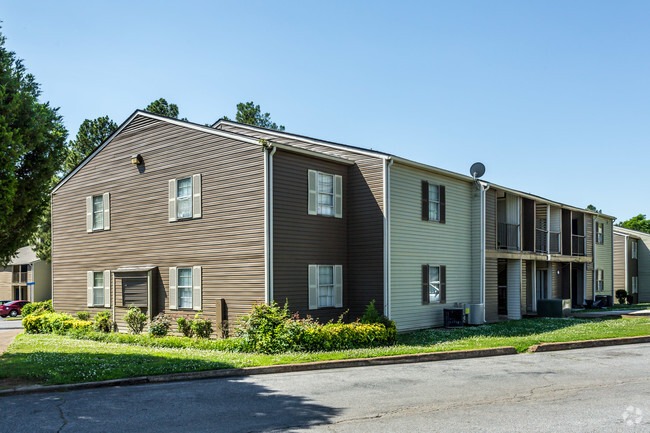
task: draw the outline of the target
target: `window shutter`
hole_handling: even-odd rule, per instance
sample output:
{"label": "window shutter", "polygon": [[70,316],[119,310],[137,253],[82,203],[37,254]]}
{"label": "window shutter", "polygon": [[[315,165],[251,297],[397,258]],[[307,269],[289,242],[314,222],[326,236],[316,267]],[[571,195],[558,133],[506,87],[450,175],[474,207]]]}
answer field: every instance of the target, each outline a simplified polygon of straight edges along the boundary
{"label": "window shutter", "polygon": [[111,305],[111,271],[109,270],[105,270],[104,273],[104,307],[108,309]]}
{"label": "window shutter", "polygon": [[[421,205],[422,207],[421,211],[422,215],[422,220],[429,221],[429,185],[428,181],[422,181],[422,195],[421,197],[422,201]],[[428,275],[428,270],[427,273]]]}
{"label": "window shutter", "polygon": [[342,176],[338,175],[334,175],[334,198],[335,218],[342,218],[342,209],[343,205],[342,192]]}
{"label": "window shutter", "polygon": [[308,215],[317,215],[317,172],[313,170],[308,170]]}
{"label": "window shutter", "polygon": [[86,197],[86,220],[87,232],[90,233],[93,231],[93,200],[92,196],[88,196],[90,197]]}
{"label": "window shutter", "polygon": [[202,270],[201,266],[194,266],[192,272],[192,301],[194,310],[202,310]]}
{"label": "window shutter", "polygon": [[177,267],[170,267],[169,270],[169,308],[173,310],[177,309]]}
{"label": "window shutter", "polygon": [[439,187],[439,199],[440,203],[439,222],[444,225],[446,218],[446,195],[445,186],[441,185]]}
{"label": "window shutter", "polygon": [[341,308],[343,305],[343,299],[342,288],[343,284],[342,265],[336,265],[333,267],[334,275],[334,306],[337,308]]}
{"label": "window shutter", "polygon": [[309,265],[308,269],[309,279],[309,309],[313,310],[318,308],[318,265]]}
{"label": "window shutter", "polygon": [[441,292],[440,297],[440,303],[445,305],[446,301],[446,266],[439,266],[440,291]]}
{"label": "window shutter", "polygon": [[193,209],[193,218],[202,218],[202,190],[201,173],[193,175],[192,183],[193,203],[192,201]]}
{"label": "window shutter", "polygon": [[89,307],[93,307],[94,305],[93,289],[94,281],[94,276],[93,271],[87,271],[87,306]]}
{"label": "window shutter", "polygon": [[427,265],[422,265],[422,300],[423,304],[428,304],[429,302],[429,266]]}
{"label": "window shutter", "polygon": [[170,222],[177,221],[176,196],[177,190],[176,179],[170,179],[169,182],[169,192],[168,217]]}
{"label": "window shutter", "polygon": [[104,226],[104,230],[110,230],[111,223],[110,222],[110,193],[104,193],[103,196],[103,201],[104,213],[103,218]]}

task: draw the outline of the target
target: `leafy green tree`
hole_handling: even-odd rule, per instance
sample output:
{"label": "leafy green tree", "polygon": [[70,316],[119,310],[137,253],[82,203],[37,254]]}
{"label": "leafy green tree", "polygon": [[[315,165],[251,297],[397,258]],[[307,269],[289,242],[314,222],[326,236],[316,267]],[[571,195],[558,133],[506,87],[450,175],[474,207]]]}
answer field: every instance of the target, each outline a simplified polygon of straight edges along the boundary
{"label": "leafy green tree", "polygon": [[67,147],[66,156],[63,166],[64,177],[71,171],[104,141],[117,129],[118,125],[107,116],[103,116],[92,120],[87,119],[80,125],[79,130],[74,140],[70,141]]}
{"label": "leafy green tree", "polygon": [[621,227],[634,230],[643,232],[650,233],[650,220],[646,219],[646,214],[640,214],[626,221],[620,222],[617,225]]}
{"label": "leafy green tree", "polygon": [[587,210],[594,212],[601,213],[603,212],[601,210],[596,208],[597,207],[591,204],[587,206]]}
{"label": "leafy green tree", "polygon": [[8,263],[17,250],[27,244],[35,230],[49,201],[49,188],[50,182],[62,163],[67,133],[57,108],[51,107],[48,102],[39,102],[40,88],[33,75],[28,73],[23,63],[14,52],[7,50],[5,46],[6,38],[0,33],[0,233],[0,265]]}
{"label": "leafy green tree", "polygon": [[[49,191],[66,175],[70,172],[117,129],[117,124],[111,120],[108,116],[102,116],[92,120],[87,119],[81,124],[75,139],[70,141],[66,147],[65,156],[62,168],[62,172],[54,175],[51,180],[48,191]],[[50,203],[49,200],[39,220],[37,228],[32,236],[30,241],[39,259],[49,261],[51,260],[51,214]]]}
{"label": "leafy green tree", "polygon": [[[285,127],[282,125],[278,125],[270,120],[270,113],[262,113],[260,105],[256,105],[251,100],[250,102],[237,104],[237,111],[235,119],[237,122],[280,131],[284,131]],[[227,116],[223,119],[229,120]]]}
{"label": "leafy green tree", "polygon": [[179,109],[177,105],[172,103],[168,103],[163,97],[149,104],[144,110],[151,113],[173,118],[178,118],[179,113]]}

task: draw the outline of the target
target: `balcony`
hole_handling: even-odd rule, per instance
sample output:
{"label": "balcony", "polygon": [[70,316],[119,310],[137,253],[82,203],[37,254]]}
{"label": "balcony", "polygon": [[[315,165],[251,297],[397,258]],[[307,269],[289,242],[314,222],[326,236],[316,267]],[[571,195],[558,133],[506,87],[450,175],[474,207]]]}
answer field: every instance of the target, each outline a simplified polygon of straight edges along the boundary
{"label": "balcony", "polygon": [[585,256],[585,236],[583,235],[579,235],[573,234],[572,237],[572,255],[577,256]]}
{"label": "balcony", "polygon": [[500,249],[519,250],[519,224],[511,224],[498,222],[497,241],[497,247]]}
{"label": "balcony", "polygon": [[17,284],[23,283],[23,284],[27,282],[27,272],[13,272],[12,275],[12,283]]}
{"label": "balcony", "polygon": [[549,253],[552,254],[560,254],[561,252],[561,233],[559,232],[549,232],[549,244],[550,242]]}
{"label": "balcony", "polygon": [[548,233],[546,230],[536,229],[535,246],[535,252],[540,253],[548,253],[547,243]]}

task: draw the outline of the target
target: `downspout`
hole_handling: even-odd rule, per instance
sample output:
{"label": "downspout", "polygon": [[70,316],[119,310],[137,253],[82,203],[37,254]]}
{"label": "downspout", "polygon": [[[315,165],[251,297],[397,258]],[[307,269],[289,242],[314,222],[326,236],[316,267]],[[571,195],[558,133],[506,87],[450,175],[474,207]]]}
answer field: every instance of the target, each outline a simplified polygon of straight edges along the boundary
{"label": "downspout", "polygon": [[268,269],[269,267],[268,276],[268,302],[274,302],[274,253],[274,239],[273,234],[274,214],[273,210],[274,208],[274,204],[273,165],[273,157],[278,148],[273,146],[271,152],[269,153],[268,170],[269,175],[268,190],[268,203],[269,201],[268,210],[268,237],[269,241],[268,248]]}
{"label": "downspout", "polygon": [[50,272],[51,276],[50,287],[50,296],[52,301],[52,305],[54,309],[54,269],[52,257],[53,249],[53,225],[52,220],[53,198],[53,191],[50,194],[50,252]]}
{"label": "downspout", "polygon": [[384,172],[383,181],[384,218],[384,288],[384,315],[390,319],[391,315],[391,306],[390,302],[391,290],[391,256],[390,251],[391,245],[390,238],[391,234],[390,229],[390,168],[394,161],[393,159],[389,157],[385,161],[383,168]]}
{"label": "downspout", "polygon": [[261,142],[264,154],[264,275],[265,297],[265,303],[269,303],[269,255],[269,241],[268,237],[269,233],[268,227],[269,217],[268,213],[269,209],[268,202],[268,162],[268,149],[265,143]]}
{"label": "downspout", "polygon": [[486,193],[491,184],[482,182],[477,180],[476,183],[481,190],[480,201],[481,214],[480,229],[481,236],[480,249],[480,304],[482,304],[482,319],[484,324],[486,321],[486,316],[485,311],[486,307],[485,303],[486,297],[486,280],[485,276],[486,270]]}

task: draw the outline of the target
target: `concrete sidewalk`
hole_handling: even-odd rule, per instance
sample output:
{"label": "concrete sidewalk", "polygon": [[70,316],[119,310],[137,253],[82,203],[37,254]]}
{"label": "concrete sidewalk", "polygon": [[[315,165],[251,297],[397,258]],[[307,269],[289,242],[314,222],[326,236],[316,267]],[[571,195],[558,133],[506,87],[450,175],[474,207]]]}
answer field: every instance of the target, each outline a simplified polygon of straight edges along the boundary
{"label": "concrete sidewalk", "polygon": [[622,309],[620,310],[607,310],[599,311],[581,312],[577,311],[572,313],[571,316],[575,318],[591,318],[614,317],[621,317],[625,316],[634,317],[650,317],[650,309],[639,310],[627,309]]}
{"label": "concrete sidewalk", "polygon": [[5,352],[7,348],[13,341],[16,336],[22,332],[22,329],[11,329],[7,330],[0,330],[0,355]]}

